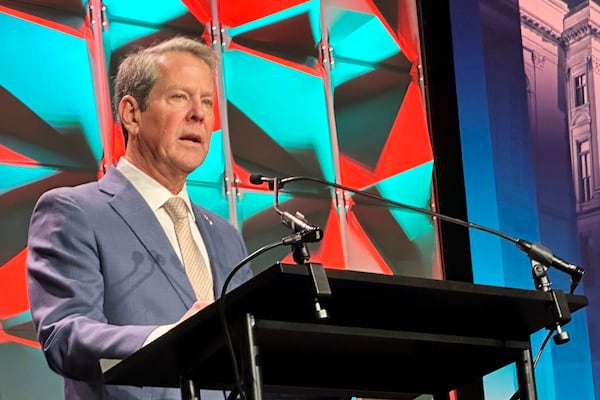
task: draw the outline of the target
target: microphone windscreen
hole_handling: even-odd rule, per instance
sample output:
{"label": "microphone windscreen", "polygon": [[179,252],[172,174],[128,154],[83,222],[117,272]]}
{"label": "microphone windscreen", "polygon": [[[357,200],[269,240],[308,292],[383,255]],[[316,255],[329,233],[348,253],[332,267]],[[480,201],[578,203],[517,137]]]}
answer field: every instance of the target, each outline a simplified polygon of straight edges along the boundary
{"label": "microphone windscreen", "polygon": [[264,182],[262,174],[251,174],[249,178],[250,183],[257,185],[259,185],[263,183]]}

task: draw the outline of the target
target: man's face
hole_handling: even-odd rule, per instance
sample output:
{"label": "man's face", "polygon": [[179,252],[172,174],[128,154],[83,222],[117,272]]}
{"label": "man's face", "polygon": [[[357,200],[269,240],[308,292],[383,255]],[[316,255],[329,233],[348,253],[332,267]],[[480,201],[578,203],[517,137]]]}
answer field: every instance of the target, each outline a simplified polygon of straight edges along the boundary
{"label": "man's face", "polygon": [[188,53],[180,52],[171,52],[161,56],[159,61],[160,77],[156,82],[150,93],[146,110],[139,114],[138,128],[131,143],[135,145],[138,154],[145,160],[145,170],[160,181],[160,177],[171,179],[186,176],[203,162],[209,149],[210,138],[214,128],[214,83],[213,76],[208,66],[201,60]]}

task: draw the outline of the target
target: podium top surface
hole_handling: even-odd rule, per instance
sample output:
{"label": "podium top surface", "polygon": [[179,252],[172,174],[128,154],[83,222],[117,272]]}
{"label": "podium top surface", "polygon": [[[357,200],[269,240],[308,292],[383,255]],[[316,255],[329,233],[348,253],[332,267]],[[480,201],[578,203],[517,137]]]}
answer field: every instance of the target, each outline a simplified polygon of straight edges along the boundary
{"label": "podium top surface", "polygon": [[[412,373],[403,368],[404,379],[415,383],[408,389],[423,390],[430,380],[418,376],[435,376],[443,390],[451,388],[455,381],[464,381],[506,365],[528,346],[530,335],[554,324],[552,295],[546,292],[482,285],[460,282],[378,274],[344,270],[325,269],[331,293],[318,298],[329,317],[325,320],[315,323],[315,289],[310,268],[304,265],[275,264],[225,296],[226,314],[234,344],[240,341],[240,320],[249,312],[257,321],[257,338],[264,344],[262,359],[279,365],[271,371],[265,366],[264,384],[273,386],[302,385],[302,379],[312,380],[311,386],[329,385],[328,381],[320,381],[317,375],[337,369],[339,382],[329,374],[328,380],[339,387],[346,385],[345,379],[353,379],[358,394],[361,389],[360,374],[352,374],[356,369],[347,366],[367,363],[373,374],[363,384],[384,386],[398,379],[385,371],[374,368],[375,364],[390,361],[403,363]],[[109,384],[127,384],[139,386],[178,386],[180,376],[192,376],[207,387],[222,388],[232,385],[232,368],[225,344],[219,302],[215,302],[166,334],[105,372],[105,381]],[[586,296],[563,295],[570,313],[582,309],[588,304]],[[452,366],[452,357],[460,357],[469,368],[460,370]],[[363,394],[380,394],[375,388],[363,387]],[[283,369],[297,378],[288,378],[277,372]],[[395,391],[395,388],[384,388],[383,392]],[[290,362],[289,368],[280,364]]]}

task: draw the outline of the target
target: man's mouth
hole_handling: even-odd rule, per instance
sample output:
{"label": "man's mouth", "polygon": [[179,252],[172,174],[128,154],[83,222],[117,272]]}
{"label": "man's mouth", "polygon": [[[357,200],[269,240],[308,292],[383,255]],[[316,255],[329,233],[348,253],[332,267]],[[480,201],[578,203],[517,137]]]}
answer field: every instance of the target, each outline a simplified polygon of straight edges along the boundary
{"label": "man's mouth", "polygon": [[201,138],[197,136],[185,136],[181,137],[181,140],[190,141],[194,142],[195,143],[199,143],[201,142]]}

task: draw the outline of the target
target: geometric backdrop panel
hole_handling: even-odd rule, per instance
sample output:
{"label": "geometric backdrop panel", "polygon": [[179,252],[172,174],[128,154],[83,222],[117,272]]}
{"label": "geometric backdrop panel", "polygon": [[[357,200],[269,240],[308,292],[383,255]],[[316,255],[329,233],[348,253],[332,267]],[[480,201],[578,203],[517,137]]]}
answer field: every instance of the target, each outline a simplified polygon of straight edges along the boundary
{"label": "geometric backdrop panel", "polygon": [[[280,209],[300,213],[311,223],[324,229],[322,241],[309,244],[311,262],[319,262],[329,268],[364,270],[376,273],[440,277],[435,227],[427,216],[414,214],[384,201],[377,202],[354,193],[360,189],[393,201],[430,210],[433,161],[421,83],[417,17],[413,2],[401,0],[269,0],[248,2],[239,0],[84,1],[68,0],[29,2],[1,0],[0,11],[0,237],[0,376],[11,376],[9,362],[17,353],[42,372],[46,369],[31,327],[24,277],[27,227],[34,203],[43,192],[55,186],[70,186],[98,179],[125,151],[120,129],[111,112],[110,90],[119,60],[132,50],[167,36],[186,34],[211,44],[219,53],[216,88],[218,93],[215,130],[206,162],[188,177],[190,197],[228,219],[240,229],[250,252],[290,234],[274,209],[275,194],[266,184],[255,186],[248,179],[253,172],[273,177],[304,176],[347,186],[353,190],[340,190],[310,181],[296,181],[285,186],[278,195]],[[278,247],[252,261],[256,273],[277,261],[294,262],[290,248]],[[17,379],[1,383],[0,395],[21,390]],[[46,395],[57,390],[54,374],[45,381],[37,378],[38,385],[47,385]]]}

